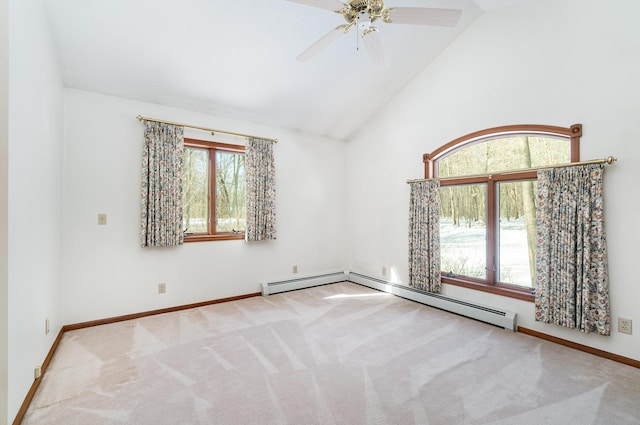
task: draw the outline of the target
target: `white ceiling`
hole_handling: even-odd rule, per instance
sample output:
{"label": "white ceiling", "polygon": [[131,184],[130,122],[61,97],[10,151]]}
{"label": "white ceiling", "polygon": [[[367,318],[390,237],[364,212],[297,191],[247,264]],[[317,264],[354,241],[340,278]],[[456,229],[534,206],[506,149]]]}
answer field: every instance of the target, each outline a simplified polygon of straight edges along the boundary
{"label": "white ceiling", "polygon": [[[484,11],[480,8],[494,9],[510,0],[387,0],[385,6],[409,6],[454,8],[463,10],[459,24],[455,28],[432,27],[379,23],[380,34],[390,67],[377,71],[364,50],[357,51],[355,31],[347,34],[306,63],[298,62],[295,57],[323,35],[344,21],[340,15],[321,9],[282,0],[45,0],[65,86],[148,102],[205,112],[220,116],[285,128],[346,140],[361,128],[363,124],[403,86],[415,76]],[[192,123],[212,127],[216,123]]]}

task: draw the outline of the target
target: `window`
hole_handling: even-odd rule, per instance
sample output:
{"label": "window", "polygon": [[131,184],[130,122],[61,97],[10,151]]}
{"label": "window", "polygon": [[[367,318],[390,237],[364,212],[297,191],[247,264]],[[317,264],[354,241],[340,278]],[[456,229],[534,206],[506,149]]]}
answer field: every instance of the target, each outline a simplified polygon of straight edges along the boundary
{"label": "window", "polygon": [[245,163],[244,146],[225,144],[189,139],[184,140],[184,188],[183,227],[185,231],[185,242],[238,239],[244,239],[246,218],[245,197]]}
{"label": "window", "polygon": [[532,301],[535,273],[536,220],[535,211],[537,173],[533,168],[579,161],[579,141],[581,134],[581,125],[575,125],[570,128],[543,126],[512,126],[489,129],[459,138],[424,156],[426,178],[440,178],[441,214],[440,234],[442,282],[449,283]]}

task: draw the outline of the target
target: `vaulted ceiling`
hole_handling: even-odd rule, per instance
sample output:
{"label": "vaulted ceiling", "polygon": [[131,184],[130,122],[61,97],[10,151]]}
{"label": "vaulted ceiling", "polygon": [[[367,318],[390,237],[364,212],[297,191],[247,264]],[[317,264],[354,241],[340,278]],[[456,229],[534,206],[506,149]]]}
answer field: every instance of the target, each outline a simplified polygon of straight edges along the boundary
{"label": "vaulted ceiling", "polygon": [[[510,0],[386,0],[385,6],[406,6],[462,9],[460,22],[453,28],[379,23],[379,33],[389,66],[378,70],[364,50],[354,31],[343,36],[306,63],[295,60],[298,55],[327,32],[345,22],[340,15],[329,11],[284,0],[45,0],[65,86],[148,102],[195,110],[221,116],[346,140],[356,132],[402,87],[423,69],[485,10],[503,7]],[[212,126],[216,123],[196,123]]]}

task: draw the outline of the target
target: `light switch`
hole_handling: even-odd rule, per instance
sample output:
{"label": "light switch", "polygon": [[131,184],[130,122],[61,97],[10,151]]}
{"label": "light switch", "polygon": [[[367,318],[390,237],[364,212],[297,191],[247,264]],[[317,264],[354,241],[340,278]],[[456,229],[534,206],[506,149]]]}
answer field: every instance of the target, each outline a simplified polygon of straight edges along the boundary
{"label": "light switch", "polygon": [[105,213],[99,213],[98,216],[98,225],[106,225],[107,223],[107,214]]}

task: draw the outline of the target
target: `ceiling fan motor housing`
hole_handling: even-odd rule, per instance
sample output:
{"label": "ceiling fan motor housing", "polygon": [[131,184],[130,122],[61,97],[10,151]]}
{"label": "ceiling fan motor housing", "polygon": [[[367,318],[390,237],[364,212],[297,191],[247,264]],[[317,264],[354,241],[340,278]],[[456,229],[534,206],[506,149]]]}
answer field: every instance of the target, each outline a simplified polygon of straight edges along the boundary
{"label": "ceiling fan motor housing", "polygon": [[384,6],[384,2],[381,0],[350,0],[340,12],[346,21],[353,24],[355,20],[365,16],[369,17],[371,22],[383,16]]}

